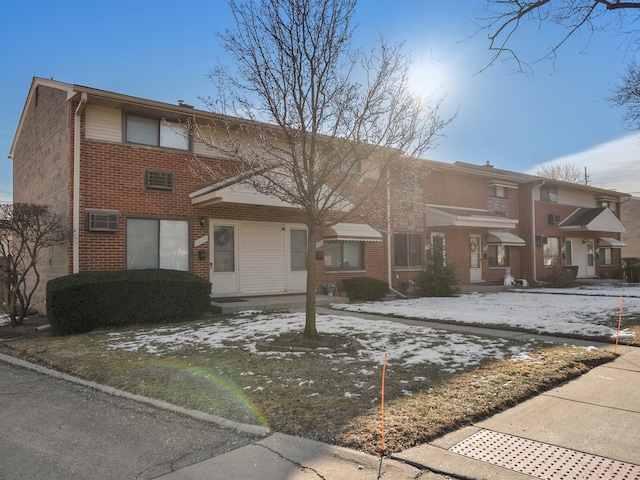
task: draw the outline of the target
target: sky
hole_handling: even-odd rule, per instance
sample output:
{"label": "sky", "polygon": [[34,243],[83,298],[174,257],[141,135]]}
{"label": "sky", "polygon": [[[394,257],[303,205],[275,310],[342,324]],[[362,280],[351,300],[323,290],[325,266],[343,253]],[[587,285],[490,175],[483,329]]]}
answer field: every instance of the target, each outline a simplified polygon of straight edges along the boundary
{"label": "sky", "polygon": [[[485,31],[478,31],[485,0],[438,1],[434,0],[359,0],[355,18],[357,29],[352,41],[355,47],[370,49],[381,35],[389,42],[404,42],[404,51],[413,57],[411,86],[421,96],[443,97],[442,117],[458,114],[436,146],[424,155],[430,159],[450,163],[458,161],[482,165],[488,162],[500,169],[531,173],[542,163],[566,161],[582,169],[586,167],[593,186],[640,195],[640,136],[630,131],[621,119],[621,111],[610,106],[606,100],[632,55],[620,37],[608,32],[576,36],[562,47],[555,62],[538,61],[563,33],[553,25],[524,28],[513,45],[533,69],[527,74],[514,73],[514,62],[500,61],[486,69],[492,57]],[[0,5],[0,44],[3,62],[0,85],[0,201],[12,200],[12,161],[7,158],[33,76],[171,103],[180,99],[199,108],[205,108],[199,98],[214,94],[213,84],[207,75],[216,64],[230,62],[215,34],[233,25],[225,0],[1,0]]]}

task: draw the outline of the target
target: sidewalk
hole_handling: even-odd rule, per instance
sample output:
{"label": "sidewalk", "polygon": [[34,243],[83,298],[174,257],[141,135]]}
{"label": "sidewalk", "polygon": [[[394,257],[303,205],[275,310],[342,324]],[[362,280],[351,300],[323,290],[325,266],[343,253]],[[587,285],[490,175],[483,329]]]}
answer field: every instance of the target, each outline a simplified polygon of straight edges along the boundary
{"label": "sidewalk", "polygon": [[[620,357],[611,363],[600,366],[579,378],[553,389],[497,415],[433,441],[383,459],[380,478],[433,480],[440,479],[594,479],[598,478],[640,480],[640,353],[640,348],[618,347]],[[318,479],[345,480],[378,478],[380,458],[314,441],[277,433],[256,443],[188,467],[159,478],[163,480],[213,480],[224,479],[297,480]]]}

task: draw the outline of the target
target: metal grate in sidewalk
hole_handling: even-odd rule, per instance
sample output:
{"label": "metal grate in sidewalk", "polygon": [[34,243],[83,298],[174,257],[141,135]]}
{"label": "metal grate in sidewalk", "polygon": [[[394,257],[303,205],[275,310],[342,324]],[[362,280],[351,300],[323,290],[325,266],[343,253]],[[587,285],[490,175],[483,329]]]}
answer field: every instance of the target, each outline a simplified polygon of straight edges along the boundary
{"label": "metal grate in sidewalk", "polygon": [[640,480],[640,465],[627,463],[514,436],[488,430],[481,430],[450,448],[451,452],[502,467],[545,480]]}

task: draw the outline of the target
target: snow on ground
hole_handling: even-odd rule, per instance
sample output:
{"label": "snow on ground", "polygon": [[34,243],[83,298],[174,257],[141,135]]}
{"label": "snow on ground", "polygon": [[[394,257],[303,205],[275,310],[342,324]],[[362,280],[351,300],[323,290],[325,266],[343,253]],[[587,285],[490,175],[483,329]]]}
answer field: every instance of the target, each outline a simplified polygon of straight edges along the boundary
{"label": "snow on ground", "polygon": [[[363,347],[356,353],[359,359],[380,363],[386,353],[397,362],[408,366],[427,363],[439,365],[446,371],[454,372],[488,359],[498,360],[520,354],[534,348],[534,342],[516,343],[497,338],[485,338],[473,335],[445,332],[422,326],[412,326],[388,320],[370,320],[344,315],[319,315],[317,321],[317,327],[320,332],[346,334],[357,337]],[[304,313],[279,314],[262,314],[253,318],[241,317],[223,322],[171,328],[158,328],[130,333],[110,333],[110,348],[155,354],[185,347],[200,348],[222,348],[231,344],[236,344],[253,352],[271,356],[286,355],[273,352],[258,352],[255,347],[256,341],[282,333],[302,330],[304,323]]]}
{"label": "snow on ground", "polygon": [[[615,287],[611,286],[596,286],[570,289],[527,289],[504,292],[463,294],[457,297],[435,298],[421,298],[383,302],[374,302],[359,304],[334,304],[334,308],[347,311],[383,314],[418,319],[441,320],[478,324],[495,325],[523,328],[551,334],[574,334],[592,336],[616,336],[620,306],[620,297],[622,297],[623,318],[640,316],[640,286]],[[621,338],[632,334],[621,334]]]}
{"label": "snow on ground", "polygon": [[0,327],[2,326],[9,325],[10,321],[10,319],[8,315],[4,314],[0,314]]}

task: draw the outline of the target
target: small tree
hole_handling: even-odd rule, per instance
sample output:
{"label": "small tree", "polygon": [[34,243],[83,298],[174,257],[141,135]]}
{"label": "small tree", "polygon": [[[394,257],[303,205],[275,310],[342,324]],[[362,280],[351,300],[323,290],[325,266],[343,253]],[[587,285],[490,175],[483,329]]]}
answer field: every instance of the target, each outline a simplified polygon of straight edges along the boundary
{"label": "small tree", "polygon": [[51,211],[50,206],[23,203],[0,205],[0,258],[5,258],[0,264],[0,277],[7,283],[9,291],[8,300],[8,311],[10,319],[10,325],[14,327],[22,324],[30,306],[32,297],[40,282],[40,273],[38,269],[38,256],[42,249],[57,245],[65,241],[67,237],[67,227],[60,217]]}
{"label": "small tree", "polygon": [[218,89],[216,97],[205,99],[212,110],[232,116],[204,129],[195,126],[194,136],[231,161],[225,172],[225,162],[220,162],[208,170],[209,182],[223,182],[232,177],[261,193],[281,200],[301,212],[307,227],[307,286],[305,338],[317,337],[315,295],[316,273],[315,247],[318,233],[323,226],[355,218],[365,209],[370,215],[377,205],[384,204],[385,192],[394,176],[409,175],[416,157],[428,149],[451,120],[440,120],[439,112],[440,101],[427,102],[412,94],[408,81],[410,58],[402,54],[400,45],[390,46],[383,41],[368,54],[350,48],[356,0],[228,0],[236,26],[219,35],[226,51],[234,61],[235,69],[220,65],[210,75]]}

